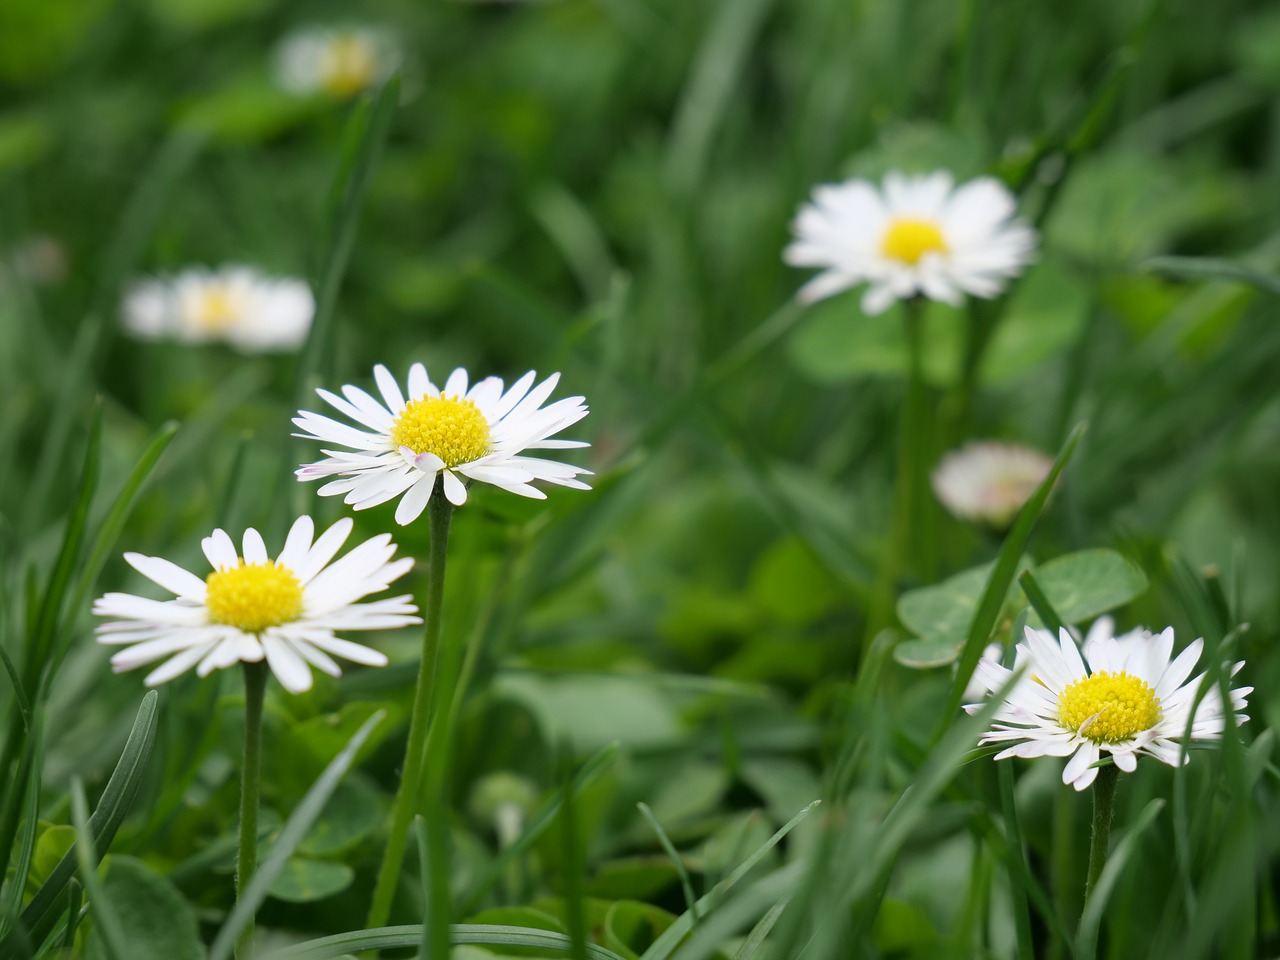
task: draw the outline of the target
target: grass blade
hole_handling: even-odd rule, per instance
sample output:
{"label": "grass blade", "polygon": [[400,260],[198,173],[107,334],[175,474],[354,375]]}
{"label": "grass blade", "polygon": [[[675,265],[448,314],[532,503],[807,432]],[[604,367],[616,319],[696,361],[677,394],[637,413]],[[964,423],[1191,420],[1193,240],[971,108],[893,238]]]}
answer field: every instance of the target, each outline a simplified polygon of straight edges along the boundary
{"label": "grass blade", "polygon": [[1071,432],[1047,477],[1019,512],[1013,527],[1003,543],[971,624],[965,644],[958,662],[957,672],[945,710],[940,718],[934,739],[939,741],[950,727],[963,699],[963,694],[984,648],[995,627],[998,616],[1032,531],[1059,476],[1072,456],[1086,427],[1082,422]]}
{"label": "grass blade", "polygon": [[76,831],[76,840],[74,850],[79,868],[79,875],[87,893],[97,931],[110,960],[128,960],[130,955],[122,926],[117,915],[109,903],[97,874],[98,857],[89,823],[88,809],[82,782],[77,777],[72,779],[71,790],[72,821]]}
{"label": "grass blade", "polygon": [[[724,900],[732,888],[758,864],[760,860],[817,807],[822,802],[816,800],[797,814],[774,834],[726,878],[696,902],[700,915],[704,917]],[[693,927],[693,915],[687,910],[652,943],[642,956],[640,960],[667,960]]]}
{"label": "grass blade", "polygon": [[[87,826],[91,832],[94,848],[105,853],[109,849],[119,827],[138,793],[154,743],[158,698],[157,691],[150,691],[143,699],[119,761]],[[56,924],[62,912],[61,898],[67,883],[76,872],[77,864],[75,852],[71,850],[63,857],[23,912],[21,921],[33,942],[42,942]],[[8,936],[0,945],[0,955],[4,955],[9,946]]]}
{"label": "grass blade", "polygon": [[1148,803],[1124,837],[1118,842],[1110,855],[1081,917],[1076,940],[1076,952],[1080,960],[1093,960],[1096,954],[1097,938],[1102,918],[1111,894],[1129,860],[1135,852],[1142,835],[1151,825],[1165,804],[1164,799],[1156,798]]}
{"label": "grass blade", "polygon": [[[271,960],[326,960],[364,951],[417,947],[421,939],[421,926],[414,924],[354,931],[313,940],[272,953]],[[448,930],[451,945],[515,946],[569,953],[572,949],[572,941],[568,936],[556,932],[515,926],[475,924],[454,924]],[[587,943],[586,954],[592,960],[626,960],[619,955],[597,944]]]}
{"label": "grass blade", "polygon": [[[230,957],[238,936],[266,897],[271,885],[321,812],[331,795],[354,762],[357,752],[372,731],[385,717],[385,711],[380,710],[368,718],[343,749],[325,769],[293,811],[284,826],[278,840],[259,867],[217,935],[209,951],[208,960],[226,960]],[[420,937],[420,927],[415,925],[411,929]]]}
{"label": "grass blade", "polygon": [[1221,258],[1178,256],[1169,255],[1149,258],[1140,265],[1144,272],[1157,273],[1192,280],[1215,280],[1249,285],[1272,295],[1280,296],[1280,278],[1264,273],[1238,261]]}
{"label": "grass blade", "polygon": [[686,907],[692,918],[692,922],[696,926],[699,916],[696,899],[689,874],[682,858],[648,805],[641,802],[636,805],[641,814],[654,830],[662,847],[672,861],[679,877],[686,902]]}
{"label": "grass blade", "polygon": [[755,955],[785,909],[789,901],[785,900],[775,904],[755,926],[735,954],[734,960],[751,960]]}

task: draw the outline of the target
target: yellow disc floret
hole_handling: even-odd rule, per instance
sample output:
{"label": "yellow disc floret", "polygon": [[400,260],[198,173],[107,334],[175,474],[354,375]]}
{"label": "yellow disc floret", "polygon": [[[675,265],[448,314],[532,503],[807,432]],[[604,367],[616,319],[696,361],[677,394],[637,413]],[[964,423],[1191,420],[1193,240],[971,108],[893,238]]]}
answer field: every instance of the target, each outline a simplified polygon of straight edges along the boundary
{"label": "yellow disc floret", "polygon": [[274,562],[246,564],[242,559],[236,567],[218,569],[206,578],[206,607],[212,620],[235,627],[247,633],[259,633],[267,628],[297,620],[302,611],[303,588],[293,571]]}
{"label": "yellow disc floret", "polygon": [[212,333],[222,332],[235,325],[239,311],[239,306],[226,285],[222,283],[213,283],[199,290],[191,306],[191,317],[197,329]]}
{"label": "yellow disc floret", "polygon": [[331,40],[327,53],[327,66],[323,82],[324,87],[333,96],[342,98],[349,97],[365,89],[373,80],[376,68],[376,54],[371,43],[363,37],[356,35],[342,35]]}
{"label": "yellow disc floret", "polygon": [[418,454],[430,452],[438,457],[450,468],[476,460],[488,454],[490,450],[489,423],[472,400],[441,396],[437,398],[427,397],[409,402],[391,427],[390,438],[396,449],[404,445]]}
{"label": "yellow disc floret", "polygon": [[882,240],[881,251],[885,257],[903,262],[914,266],[928,253],[946,253],[948,248],[939,226],[933,221],[924,219],[902,218],[893,221],[889,226]]}
{"label": "yellow disc floret", "polygon": [[1099,671],[1070,685],[1059,695],[1059,719],[1063,726],[1096,743],[1114,743],[1126,740],[1154,726],[1161,719],[1161,705],[1152,687],[1141,679],[1126,672]]}

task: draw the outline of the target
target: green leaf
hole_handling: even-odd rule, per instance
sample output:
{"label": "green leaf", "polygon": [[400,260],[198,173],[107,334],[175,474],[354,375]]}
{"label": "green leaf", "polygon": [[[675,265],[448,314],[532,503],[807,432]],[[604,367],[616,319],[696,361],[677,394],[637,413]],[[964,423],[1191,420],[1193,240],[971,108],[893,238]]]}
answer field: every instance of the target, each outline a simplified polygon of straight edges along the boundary
{"label": "green leaf", "polygon": [[[1090,549],[1054,558],[1035,570],[1035,579],[1052,606],[1064,623],[1079,623],[1129,602],[1144,592],[1148,585],[1146,576],[1136,565],[1115,551],[1106,549]],[[1040,619],[1034,615],[1028,620],[1032,625],[1041,626]]]}
{"label": "green leaf", "polygon": [[73,850],[75,841],[75,828],[70,825],[53,825],[45,824],[38,834],[35,844],[30,867],[29,881],[35,890],[51,877],[55,869],[67,854]]}
{"label": "green leaf", "polygon": [[357,776],[339,785],[320,816],[297,849],[303,856],[332,857],[344,853],[374,832],[382,824],[383,814],[377,793]]}
{"label": "green leaf", "polygon": [[606,915],[603,930],[603,944],[610,949],[631,960],[639,960],[640,953],[651,947],[657,938],[671,927],[676,918],[666,911],[646,903],[632,900],[621,900],[612,905]]}
{"label": "green leaf", "polygon": [[287,861],[269,888],[270,896],[287,902],[302,903],[319,900],[345,890],[354,881],[354,871],[344,863],[310,859],[294,856]]}
{"label": "green leaf", "polygon": [[127,960],[203,960],[204,950],[194,909],[169,881],[156,873],[140,860],[126,856],[113,856],[102,887],[120,922],[128,943]]}
{"label": "green leaf", "polygon": [[815,558],[811,550],[799,537],[789,536],[774,543],[756,562],[751,572],[749,586],[751,596],[765,611],[783,623],[805,624],[813,622],[830,610],[839,600],[835,586],[825,569]]}
{"label": "green leaf", "polygon": [[[905,666],[917,668],[942,666],[951,663],[959,656],[985,587],[997,564],[993,562],[961,572],[936,585],[905,592],[898,600],[897,615],[905,627],[913,632],[919,639],[898,644],[894,650],[894,658]],[[1001,598],[1001,611],[1017,593],[1012,583]],[[1030,560],[1024,556],[1018,556],[1015,572],[1029,568]]]}

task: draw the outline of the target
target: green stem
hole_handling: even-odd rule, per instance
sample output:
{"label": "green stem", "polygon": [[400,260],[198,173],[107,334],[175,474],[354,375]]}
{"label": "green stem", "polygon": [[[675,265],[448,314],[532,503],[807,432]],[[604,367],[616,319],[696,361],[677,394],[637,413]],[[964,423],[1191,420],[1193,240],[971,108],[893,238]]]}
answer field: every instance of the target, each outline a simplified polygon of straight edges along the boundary
{"label": "green stem", "polygon": [[[262,724],[263,707],[268,670],[266,661],[244,664],[245,694],[245,735],[241,782],[240,826],[236,882],[237,901],[242,897],[256,869],[257,861],[258,821],[260,789]],[[255,931],[252,917],[237,940],[235,955],[239,959],[251,955],[250,945]]]}
{"label": "green stem", "polygon": [[1100,768],[1093,788],[1094,802],[1093,821],[1088,873],[1085,891],[1085,908],[1107,861],[1110,833],[1114,810],[1114,801],[1119,770],[1113,763]]}
{"label": "green stem", "polygon": [[448,536],[453,507],[445,497],[441,484],[438,480],[428,505],[430,532],[430,550],[422,651],[415,691],[408,738],[399,787],[396,795],[388,840],[377,878],[367,924],[371,928],[384,926],[389,918],[397,882],[405,854],[409,831],[417,805],[426,753],[425,748],[431,715],[441,631],[441,617]]}

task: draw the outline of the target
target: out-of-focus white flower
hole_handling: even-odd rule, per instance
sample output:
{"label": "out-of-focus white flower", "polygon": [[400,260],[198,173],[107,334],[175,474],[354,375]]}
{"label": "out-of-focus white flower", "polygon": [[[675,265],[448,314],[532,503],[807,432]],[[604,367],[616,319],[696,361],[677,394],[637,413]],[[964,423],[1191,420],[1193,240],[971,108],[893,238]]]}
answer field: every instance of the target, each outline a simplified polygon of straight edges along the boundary
{"label": "out-of-focus white flower", "polygon": [[385,80],[402,63],[401,49],[389,32],[383,29],[364,26],[306,26],[288,35],[277,48],[275,59],[276,73],[280,85],[292,93],[309,95],[322,92],[336,98],[345,99]]}
{"label": "out-of-focus white flower", "polygon": [[1005,527],[1052,470],[1053,460],[1041,452],[1024,446],[994,441],[977,441],[945,455],[931,476],[936,496],[952,514],[963,519],[984,521],[998,527]]}
{"label": "out-of-focus white flower", "polygon": [[297,518],[277,559],[270,559],[260,533],[251,528],[244,533],[241,555],[228,534],[218,528],[201,545],[213,571],[203,579],[163,558],[126,553],[125,560],[141,574],[177,596],[164,602],[124,593],[108,593],[95,602],[94,614],[113,620],[96,628],[99,643],[127,646],[111,658],[118,673],[167,657],[145,680],[148,687],[163,683],[195,667],[200,677],[239,662],[266,662],[289,692],[305,692],[312,684],[311,666],[337,677],[342,671],[331,655],[366,665],[383,666],[388,660],[382,653],[336,636],[336,632],[392,629],[421,622],[409,594],[360,604],[362,598],[383,590],[411,569],[413,558],[392,559],[396,549],[388,534],[377,535],[331,563],[353,528],[350,518],[341,519],[313,541],[314,525],[309,516]]}
{"label": "out-of-focus white flower", "polygon": [[467,481],[485,482],[528,498],[545,499],[545,494],[531,483],[536,480],[578,489],[590,489],[576,477],[591,472],[562,462],[522,455],[527,450],[588,447],[586,442],[550,438],[588,415],[583,396],[565,398],[543,407],[560,379],[557,372],[536,386],[532,370],[507,389],[498,377],[487,377],[468,387],[468,373],[456,368],[441,388],[432,383],[423,364],[414,363],[409,370],[407,398],[386,366],[375,366],[374,374],[382,401],[353,385],[343,386],[341,397],[322,389],[316,392],[331,406],[359,424],[357,428],[309,411],[300,411],[294,422],[303,432],[295,435],[348,447],[345,451],[323,450],[329,458],[297,469],[300,481],[337,477],[319,488],[319,495],[340,495],[358,511],[402,496],[395,515],[398,524],[409,524],[424,511],[439,476],[446,499],[457,507],[467,502]]}
{"label": "out-of-focus white flower", "polygon": [[999,295],[1008,279],[1018,275],[1034,256],[1037,240],[1035,230],[1014,218],[1015,198],[999,181],[985,176],[955,188],[950,173],[940,171],[927,175],[886,174],[882,189],[861,178],[817,187],[792,224],[796,238],[783,253],[787,264],[824,270],[800,290],[799,299],[810,303],[864,283],[868,286],[861,309],[869,315],[881,313],[897,301],[919,295],[956,306],[966,294],[986,299]]}
{"label": "out-of-focus white flower", "polygon": [[132,335],[147,339],[172,339],[187,343],[226,342],[248,353],[292,350],[300,346],[307,336],[316,309],[309,284],[296,278],[271,278],[248,266],[227,265],[217,269],[191,268],[171,277],[144,279],[132,285],[123,303],[123,326]]}
{"label": "out-of-focus white flower", "polygon": [[[1172,627],[1157,635],[1138,630],[1116,639],[1091,630],[1085,658],[1066,629],[1055,639],[1051,632],[1027,627],[1024,642],[1017,645],[1013,672],[991,659],[980,660],[974,675],[989,695],[998,692],[1020,671],[995,715],[992,729],[982,737],[979,744],[1010,743],[995,759],[1012,757],[1071,756],[1063,771],[1063,781],[1082,791],[1094,781],[1102,752],[1110,753],[1117,768],[1132,773],[1141,753],[1173,766],[1185,763],[1183,737],[1199,740],[1220,739],[1228,716],[1217,684],[1209,685],[1197,706],[1194,701],[1207,674],[1186,681],[1202,652],[1204,642],[1198,638],[1172,659],[1174,637]],[[1231,712],[1236,722],[1248,720],[1242,713],[1253,687],[1230,689]],[[983,703],[966,704],[966,711],[977,714]],[[1229,668],[1232,677],[1244,664],[1240,661]]]}

